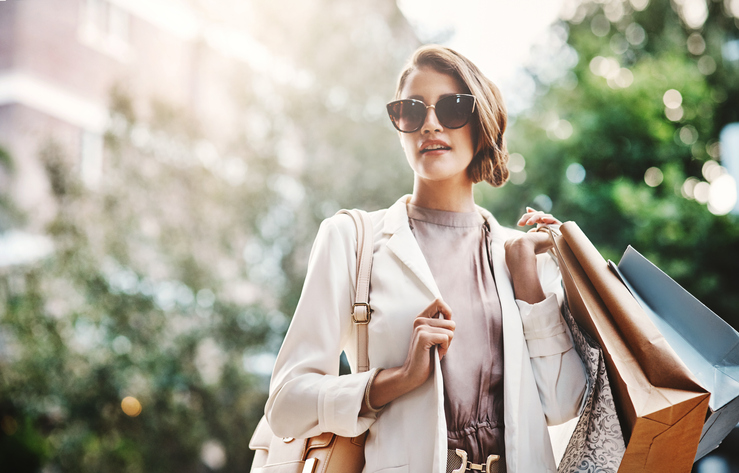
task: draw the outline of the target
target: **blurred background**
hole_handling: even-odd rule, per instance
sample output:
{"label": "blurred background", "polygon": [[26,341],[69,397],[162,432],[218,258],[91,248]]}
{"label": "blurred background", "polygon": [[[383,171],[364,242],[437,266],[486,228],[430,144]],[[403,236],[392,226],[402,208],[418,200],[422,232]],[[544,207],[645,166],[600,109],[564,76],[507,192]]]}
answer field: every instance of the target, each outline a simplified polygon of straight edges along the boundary
{"label": "blurred background", "polygon": [[[412,176],[383,107],[393,96],[397,74],[414,48],[429,41],[453,46],[476,62],[501,86],[509,109],[510,181],[500,189],[477,185],[475,199],[511,227],[528,205],[577,222],[606,258],[617,261],[630,243],[733,326],[739,328],[739,224],[736,183],[739,178],[739,0],[581,0],[460,1],[453,8],[441,1],[339,0],[1,0],[0,5],[0,469],[4,472],[244,472],[252,462],[247,443],[263,409],[272,365],[300,293],[310,247],[320,221],[341,208],[383,209],[412,188]],[[694,466],[699,473],[739,472],[736,429],[720,448]]]}

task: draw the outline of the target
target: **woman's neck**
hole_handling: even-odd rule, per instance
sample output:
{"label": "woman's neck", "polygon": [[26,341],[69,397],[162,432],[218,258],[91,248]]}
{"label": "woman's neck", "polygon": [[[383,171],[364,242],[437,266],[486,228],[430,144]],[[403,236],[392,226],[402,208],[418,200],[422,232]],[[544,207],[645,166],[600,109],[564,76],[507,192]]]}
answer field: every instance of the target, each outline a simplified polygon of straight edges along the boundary
{"label": "woman's neck", "polygon": [[476,210],[473,191],[472,182],[461,184],[457,182],[441,182],[439,181],[431,182],[421,179],[417,175],[414,184],[414,188],[410,203],[417,206],[431,209],[456,212],[472,212]]}

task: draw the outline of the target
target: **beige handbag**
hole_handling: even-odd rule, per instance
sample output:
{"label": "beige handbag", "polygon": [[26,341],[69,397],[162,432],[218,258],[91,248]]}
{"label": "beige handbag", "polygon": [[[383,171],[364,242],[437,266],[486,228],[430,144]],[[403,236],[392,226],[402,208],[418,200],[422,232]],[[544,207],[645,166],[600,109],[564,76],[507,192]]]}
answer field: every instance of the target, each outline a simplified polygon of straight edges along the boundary
{"label": "beige handbag", "polygon": [[[249,443],[249,448],[255,451],[251,473],[361,473],[365,463],[364,452],[366,432],[357,437],[351,438],[344,437],[328,432],[307,439],[281,438],[274,435],[265,418],[262,417]],[[357,330],[358,372],[369,371],[368,350],[368,324],[370,319],[369,288],[373,251],[373,232],[371,220],[366,212],[355,210],[342,210],[338,212],[351,215],[357,229],[357,272],[355,301],[353,307],[352,320]]]}

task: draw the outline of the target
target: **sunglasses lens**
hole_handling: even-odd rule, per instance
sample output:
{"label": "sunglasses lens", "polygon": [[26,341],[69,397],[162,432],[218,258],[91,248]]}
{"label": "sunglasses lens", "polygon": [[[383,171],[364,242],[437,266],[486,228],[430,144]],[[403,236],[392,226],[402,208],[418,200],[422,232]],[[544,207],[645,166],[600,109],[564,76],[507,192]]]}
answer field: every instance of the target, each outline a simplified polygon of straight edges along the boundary
{"label": "sunglasses lens", "polygon": [[[461,128],[467,124],[474,110],[475,100],[473,96],[459,94],[446,97],[438,101],[434,107],[437,118],[444,127],[452,129]],[[387,105],[388,113],[396,129],[402,132],[409,133],[417,131],[422,127],[426,117],[428,108],[421,100],[405,99],[392,102]]]}
{"label": "sunglasses lens", "polygon": [[415,100],[410,100],[406,99],[393,102],[388,105],[388,112],[391,119],[396,128],[402,132],[412,132],[418,130],[423,123],[425,116],[426,108],[423,103]]}
{"label": "sunglasses lens", "polygon": [[436,105],[436,113],[439,120],[443,126],[453,129],[460,128],[467,124],[473,112],[474,106],[474,97],[467,95],[456,95],[442,98]]}

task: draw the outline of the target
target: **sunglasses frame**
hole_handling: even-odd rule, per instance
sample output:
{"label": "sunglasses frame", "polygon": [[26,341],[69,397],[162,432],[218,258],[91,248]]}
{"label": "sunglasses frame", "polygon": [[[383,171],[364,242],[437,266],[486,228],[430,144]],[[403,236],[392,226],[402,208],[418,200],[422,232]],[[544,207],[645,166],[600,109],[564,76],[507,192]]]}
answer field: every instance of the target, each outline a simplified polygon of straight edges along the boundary
{"label": "sunglasses frame", "polygon": [[[462,125],[453,127],[445,124],[437,113],[437,119],[442,126],[451,129],[458,129],[463,127],[469,123],[470,119],[475,112],[476,108],[476,97],[471,94],[454,94],[442,98],[437,101],[436,104],[428,105],[421,100],[413,99],[402,99],[389,102],[386,106],[390,119],[394,127],[401,133],[414,133],[422,128],[429,108],[433,108],[435,113],[437,104],[445,99],[464,97],[471,97],[473,101],[472,104],[472,109],[468,117]],[[394,105],[406,101],[419,103],[425,107],[424,118],[417,128],[408,131],[400,129],[395,120],[393,119],[391,110]]]}

